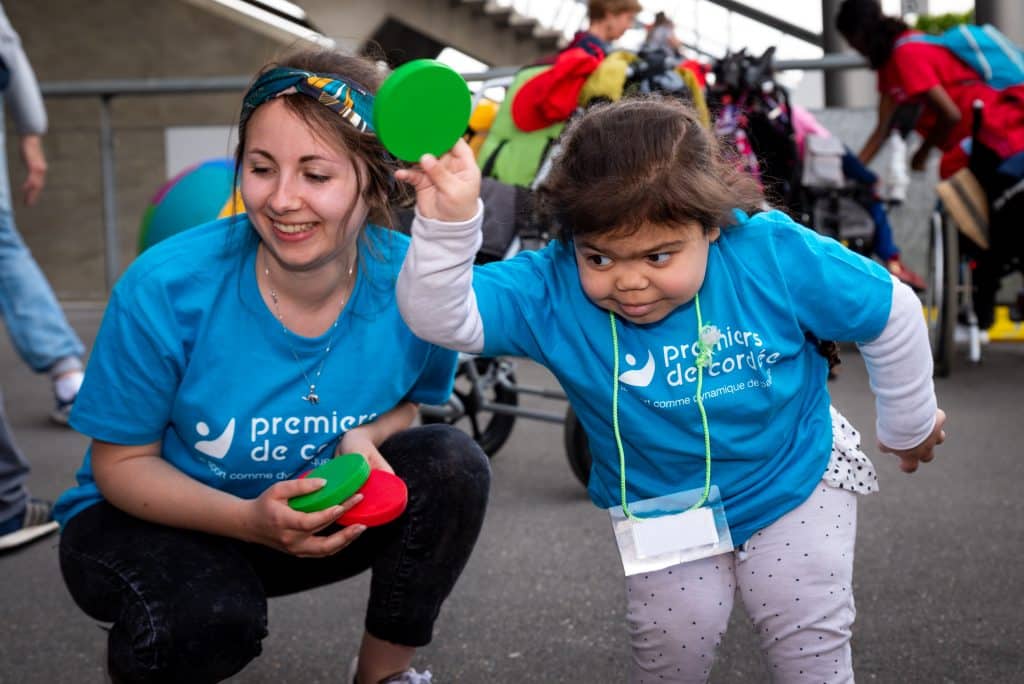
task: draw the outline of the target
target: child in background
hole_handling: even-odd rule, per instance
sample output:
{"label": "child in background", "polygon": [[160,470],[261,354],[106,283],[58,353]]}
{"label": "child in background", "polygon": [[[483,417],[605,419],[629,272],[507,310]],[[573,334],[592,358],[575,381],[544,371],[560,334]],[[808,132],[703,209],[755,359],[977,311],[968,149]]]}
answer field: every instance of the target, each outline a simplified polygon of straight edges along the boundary
{"label": "child in background", "polygon": [[[602,58],[611,51],[611,45],[636,23],[636,15],[643,9],[638,0],[589,0],[587,4],[588,25],[586,30],[578,31],[567,46],[562,52],[578,47],[595,56]],[[546,62],[554,61],[552,57],[541,61]]]}
{"label": "child in background", "polygon": [[[927,288],[922,277],[903,263],[893,237],[893,231],[884,206],[877,193],[878,176],[872,171],[844,144],[843,146],[842,167],[843,177],[864,187],[871,188],[874,195],[871,201],[864,202],[863,207],[870,214],[875,226],[874,252],[890,272],[919,293]],[[799,159],[805,160],[806,139],[810,135],[826,138],[833,136],[809,111],[798,105],[791,105],[792,119]]]}
{"label": "child in background", "polygon": [[933,447],[944,440],[944,413],[937,408],[927,336],[917,297],[880,266],[776,212],[755,213],[763,200],[755,184],[721,156],[717,143],[682,102],[652,97],[595,106],[567,128],[562,151],[538,197],[562,236],[544,249],[476,268],[472,260],[480,239],[480,214],[459,223],[434,218],[469,214],[478,193],[478,172],[465,143],[439,160],[425,155],[419,168],[397,173],[417,187],[417,220],[397,288],[400,311],[419,337],[473,354],[527,356],[550,368],[564,388],[588,436],[593,459],[588,493],[598,507],[618,507],[711,483],[719,488],[735,551],[626,577],[633,682],[706,681],[737,591],[758,633],[775,682],[851,681],[852,576],[857,492],[871,491],[870,461],[847,439],[850,429],[830,405],[826,361],[816,350],[817,339],[857,341],[877,400],[879,449],[898,455],[907,473],[933,458]]}
{"label": "child in background", "polygon": [[649,26],[643,49],[660,49],[673,56],[680,57],[683,44],[675,34],[675,23],[668,17],[664,11],[657,11],[654,22]]}

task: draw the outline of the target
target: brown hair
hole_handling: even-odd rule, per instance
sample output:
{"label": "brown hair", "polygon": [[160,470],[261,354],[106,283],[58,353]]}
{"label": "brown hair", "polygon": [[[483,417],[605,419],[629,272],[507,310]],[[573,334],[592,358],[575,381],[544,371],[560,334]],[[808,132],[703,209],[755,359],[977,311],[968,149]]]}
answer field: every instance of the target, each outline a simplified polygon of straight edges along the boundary
{"label": "brown hair", "polygon": [[566,242],[576,236],[636,230],[645,224],[682,225],[696,220],[706,231],[734,224],[733,208],[755,213],[763,206],[764,197],[756,182],[725,155],[716,138],[701,125],[693,108],[679,99],[653,95],[594,105],[567,128],[550,174],[538,190],[539,211],[543,219],[554,224]]}
{"label": "brown hair", "polygon": [[[306,95],[294,93],[279,96],[286,106],[321,137],[328,144],[339,146],[354,159],[362,162],[362,169],[357,163],[357,195],[364,198],[369,208],[368,221],[382,226],[393,227],[396,222],[392,207],[409,203],[411,186],[393,181],[393,173],[403,165],[387,152],[375,134],[369,131],[362,132],[331,110]],[[375,94],[383,78],[376,64],[369,59],[328,50],[311,49],[294,52],[264,66],[256,76],[276,67],[290,67],[320,74],[337,76],[346,81],[354,83]],[[236,183],[245,153],[246,133],[250,116],[240,120],[235,161]]]}
{"label": "brown hair", "polygon": [[639,12],[643,10],[638,0],[589,0],[588,5],[588,16],[591,21],[598,21],[604,18],[608,15],[614,15],[626,12]]}

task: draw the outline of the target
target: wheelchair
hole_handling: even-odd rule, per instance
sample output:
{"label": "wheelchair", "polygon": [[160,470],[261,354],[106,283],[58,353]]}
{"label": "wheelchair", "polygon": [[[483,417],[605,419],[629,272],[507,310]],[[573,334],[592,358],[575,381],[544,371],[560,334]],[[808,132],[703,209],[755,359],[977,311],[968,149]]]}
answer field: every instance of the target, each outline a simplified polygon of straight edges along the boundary
{"label": "wheelchair", "polygon": [[981,362],[982,345],[990,340],[990,333],[1004,329],[1015,330],[1016,334],[1000,335],[1001,339],[1023,339],[1021,321],[1024,310],[1024,295],[1018,294],[1015,302],[996,302],[996,296],[1005,278],[1015,272],[1024,272],[1024,233],[1014,220],[1024,208],[1024,152],[1006,160],[996,160],[991,152],[977,146],[980,151],[972,154],[968,173],[962,172],[940,185],[940,198],[930,216],[928,266],[926,274],[927,288],[924,301],[935,375],[942,378],[949,375],[957,358],[956,346],[965,336],[968,362]]}

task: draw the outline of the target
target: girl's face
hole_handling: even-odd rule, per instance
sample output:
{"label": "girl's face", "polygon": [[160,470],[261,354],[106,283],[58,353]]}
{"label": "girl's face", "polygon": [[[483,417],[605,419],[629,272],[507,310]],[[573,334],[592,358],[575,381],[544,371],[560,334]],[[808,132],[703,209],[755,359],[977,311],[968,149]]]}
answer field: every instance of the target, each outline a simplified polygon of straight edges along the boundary
{"label": "girl's face", "polygon": [[241,192],[249,217],[267,248],[285,268],[308,271],[335,260],[353,245],[368,213],[367,203],[357,193],[357,161],[337,146],[329,145],[280,100],[273,100],[257,108],[248,123],[243,161]]}
{"label": "girl's face", "polygon": [[692,300],[701,287],[705,276],[710,243],[718,238],[719,228],[706,234],[698,223],[694,222],[679,226],[646,224],[634,233],[626,235],[606,234],[575,239],[576,255],[581,284],[588,297],[599,306],[637,324],[655,323],[663,319],[677,307]]}

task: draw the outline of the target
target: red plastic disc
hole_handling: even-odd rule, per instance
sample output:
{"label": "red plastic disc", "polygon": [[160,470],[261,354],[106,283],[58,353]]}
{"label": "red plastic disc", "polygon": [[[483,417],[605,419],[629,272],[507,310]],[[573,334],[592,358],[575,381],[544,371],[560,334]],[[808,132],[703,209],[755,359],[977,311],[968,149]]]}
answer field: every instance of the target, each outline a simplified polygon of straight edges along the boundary
{"label": "red plastic disc", "polygon": [[370,476],[358,492],[363,494],[364,499],[350,509],[337,520],[338,524],[345,526],[356,524],[361,524],[371,527],[385,524],[397,518],[406,508],[408,497],[406,485],[402,479],[386,471],[376,469],[371,471]]}

